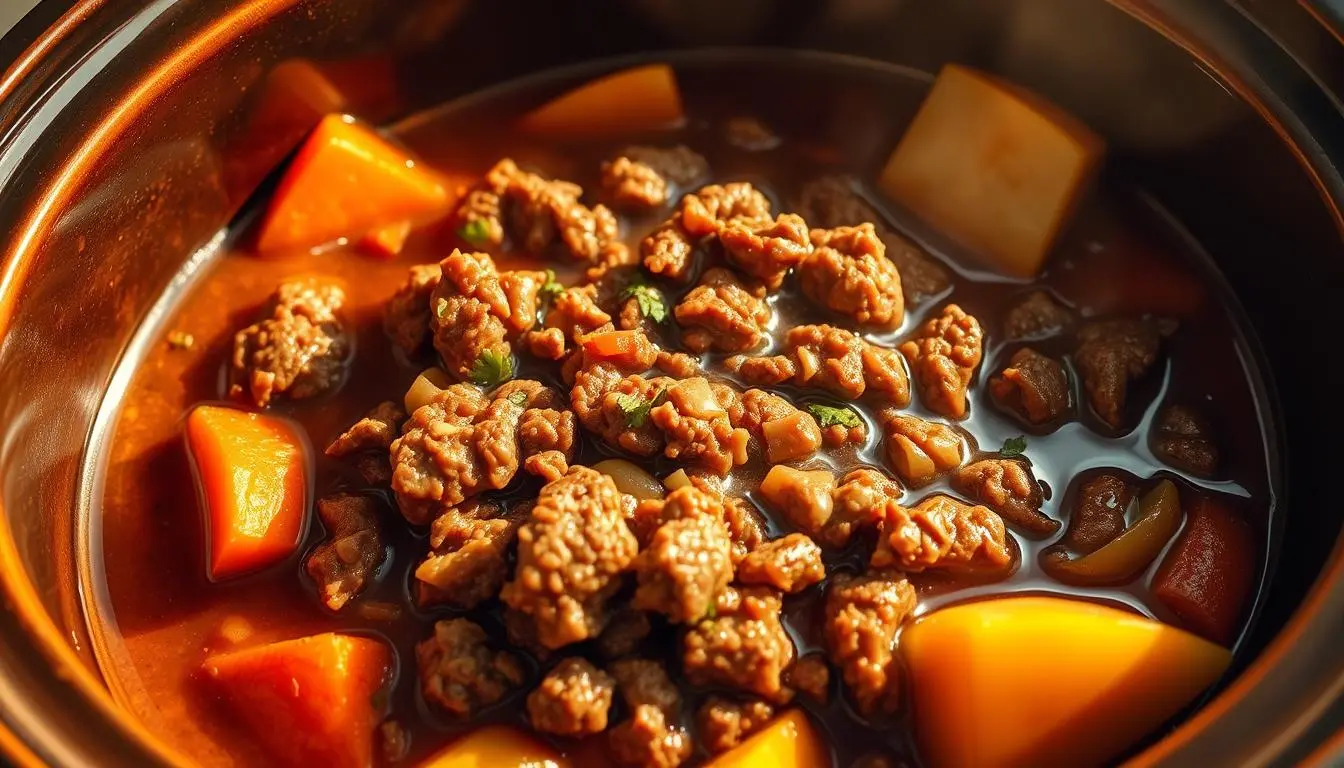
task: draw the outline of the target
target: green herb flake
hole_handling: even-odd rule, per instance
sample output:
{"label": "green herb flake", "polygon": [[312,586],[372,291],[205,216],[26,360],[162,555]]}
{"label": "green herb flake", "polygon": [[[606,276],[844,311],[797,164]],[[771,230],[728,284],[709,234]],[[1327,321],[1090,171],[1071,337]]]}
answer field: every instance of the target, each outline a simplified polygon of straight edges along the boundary
{"label": "green herb flake", "polygon": [[807,405],[808,412],[812,414],[822,428],[827,428],[833,426],[839,426],[850,429],[863,426],[859,414],[849,407],[841,406],[830,406],[816,403]]}
{"label": "green herb flake", "polygon": [[1027,441],[1024,436],[1020,435],[1019,436],[1005,440],[1000,450],[1000,455],[1006,458],[1011,458],[1021,456],[1025,451],[1027,447]]}
{"label": "green herb flake", "polygon": [[637,429],[644,426],[651,410],[667,400],[667,390],[663,389],[653,398],[647,400],[635,393],[624,393],[617,396],[616,403],[625,415],[627,426],[633,429]]}
{"label": "green herb flake", "polygon": [[488,222],[482,219],[472,219],[464,224],[457,233],[461,239],[472,246],[480,248],[488,244],[490,237],[490,228]]}
{"label": "green herb flake", "polygon": [[434,308],[434,313],[437,319],[443,319],[447,313],[448,307],[448,301],[444,298],[439,298],[436,302]]}
{"label": "green herb flake", "polygon": [[545,275],[545,281],[538,290],[538,297],[543,301],[552,301],[565,290],[565,286],[557,281],[554,270],[547,269]]}
{"label": "green herb flake", "polygon": [[513,378],[513,364],[511,356],[492,350],[483,351],[473,364],[469,374],[469,378],[471,382],[481,386],[493,386]]}
{"label": "green herb flake", "polygon": [[654,286],[641,282],[636,282],[627,286],[619,296],[621,303],[635,298],[642,315],[656,323],[662,323],[667,320],[669,313],[666,301],[661,291]]}

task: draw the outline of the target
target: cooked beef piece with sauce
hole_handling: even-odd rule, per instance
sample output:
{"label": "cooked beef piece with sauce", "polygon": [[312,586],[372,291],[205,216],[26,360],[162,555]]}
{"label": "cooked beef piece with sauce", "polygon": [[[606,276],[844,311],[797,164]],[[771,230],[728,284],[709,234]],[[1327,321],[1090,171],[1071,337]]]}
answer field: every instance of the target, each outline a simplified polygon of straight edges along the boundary
{"label": "cooked beef piece with sauce", "polygon": [[430,296],[430,327],[433,343],[448,373],[458,380],[467,380],[480,360],[489,355],[501,360],[509,359],[513,353],[510,340],[531,329],[535,321],[539,289],[546,279],[542,272],[498,272],[492,259],[484,253],[466,253],[455,250],[441,262],[442,277]]}
{"label": "cooked beef piece with sauce", "polygon": [[813,653],[800,658],[785,672],[785,683],[789,687],[823,707],[829,703],[829,692],[831,675],[829,666],[821,653]]}
{"label": "cooked beef piece with sauce", "polygon": [[737,701],[718,696],[709,696],[696,712],[696,719],[699,738],[706,749],[713,755],[725,752],[739,745],[754,733],[760,730],[772,720],[776,712],[775,708],[767,702],[754,698]]}
{"label": "cooked beef piece with sauce", "polygon": [[641,241],[640,252],[643,266],[652,274],[680,282],[688,279],[694,267],[697,239],[688,234],[680,223],[680,213],[652,232]]}
{"label": "cooked beef piece with sauce", "polygon": [[662,613],[674,622],[691,624],[701,619],[711,610],[718,595],[733,577],[732,544],[727,528],[721,517],[710,510],[702,509],[700,513],[687,517],[671,519],[659,526],[633,564],[639,583],[633,601],[634,608]]}
{"label": "cooked beef piece with sauce", "polygon": [[716,268],[706,271],[697,287],[688,293],[676,307],[673,313],[683,330],[682,341],[693,353],[714,350],[724,352],[743,352],[756,348],[763,343],[771,315],[768,305],[762,300],[764,292],[725,269]]}
{"label": "cooked beef piece with sauce", "polygon": [[888,411],[884,415],[884,428],[888,460],[898,476],[911,487],[920,487],[931,482],[939,475],[961,465],[966,451],[964,440],[956,430],[946,425]]}
{"label": "cooked beef piece with sauce", "polygon": [[691,682],[696,685],[719,685],[757,695],[770,701],[785,702],[792,694],[782,683],[783,672],[793,661],[795,654],[793,643],[781,622],[781,596],[772,590],[758,587],[729,587],[719,594],[714,613],[688,629],[682,640],[682,666]]}
{"label": "cooked beef piece with sauce", "polygon": [[515,506],[505,515],[499,505],[473,499],[444,512],[431,524],[428,556],[415,568],[416,600],[421,608],[442,603],[463,610],[473,608],[498,594],[508,575],[508,552],[515,540],[518,529],[526,518],[531,506],[530,502]]}
{"label": "cooked beef piece with sauce", "polygon": [[792,214],[779,214],[774,221],[733,220],[724,224],[717,235],[726,259],[732,265],[773,292],[779,289],[789,271],[804,261],[812,251],[807,223],[799,216]]}
{"label": "cooked beef piece with sauce", "polygon": [[281,284],[272,296],[264,319],[237,332],[234,337],[230,374],[230,395],[264,407],[276,399],[302,400],[329,393],[342,382],[352,347],[340,314],[346,299],[343,288],[313,280],[299,280]]}
{"label": "cooked beef piece with sauce", "polygon": [[598,649],[602,656],[609,659],[616,659],[632,655],[650,634],[652,627],[647,612],[633,609],[627,608],[614,612],[598,639]]}
{"label": "cooked beef piece with sauce", "polygon": [[904,491],[900,483],[878,469],[861,466],[844,475],[832,493],[833,502],[831,515],[821,534],[823,540],[837,547],[846,545],[854,533],[864,527],[875,527],[879,519],[877,514],[887,500],[900,498]]}
{"label": "cooked beef piece with sauce", "polygon": [[1201,477],[1212,477],[1217,472],[1220,454],[1216,441],[1212,437],[1212,425],[1200,412],[1187,406],[1170,404],[1159,411],[1150,434],[1150,446],[1155,455],[1168,465]]}
{"label": "cooked beef piece with sauce", "polygon": [[661,664],[645,659],[629,659],[614,662],[608,670],[616,680],[619,691],[629,713],[628,718],[611,728],[608,735],[611,756],[621,765],[631,768],[675,768],[688,759],[693,748],[691,737],[680,723],[681,697]]}
{"label": "cooked beef piece with sauce", "polygon": [[472,717],[479,709],[495,704],[521,685],[524,678],[524,671],[517,657],[507,650],[493,650],[482,627],[466,619],[457,618],[435,622],[433,635],[416,646],[415,654],[421,685],[421,692],[426,702],[457,718]]}
{"label": "cooked beef piece with sauce", "polygon": [[1067,375],[1060,363],[1029,348],[1022,348],[1013,355],[1007,367],[989,381],[988,389],[991,396],[1002,409],[1014,414],[1023,421],[1032,425],[1048,424],[1057,420],[1068,410],[1070,403],[1070,389]]}
{"label": "cooked beef piece with sauce", "polygon": [[442,270],[438,264],[412,266],[405,281],[395,294],[386,302],[383,317],[383,328],[392,343],[409,357],[414,358],[428,347],[432,336],[430,326],[432,297],[442,277]]}
{"label": "cooked beef piece with sauce", "polygon": [[916,605],[915,590],[899,572],[875,570],[859,576],[832,574],[826,596],[824,634],[830,660],[839,668],[846,687],[860,713],[868,717],[895,712],[900,702],[901,674],[895,656],[895,634]]}
{"label": "cooked beef piece with sauce", "polygon": [[737,580],[744,585],[758,585],[771,587],[785,593],[796,593],[825,579],[825,569],[820,548],[807,535],[795,533],[763,544],[742,560],[737,569]]}
{"label": "cooked beef piece with sauce", "polygon": [[659,208],[669,202],[671,192],[674,187],[683,187],[705,177],[710,169],[703,156],[683,145],[670,148],[635,146],[626,148],[616,157],[602,164],[602,186],[604,194],[618,209],[637,212]]}
{"label": "cooked beef piece with sauce", "polygon": [[384,401],[335,439],[324,451],[327,456],[337,458],[361,451],[376,450],[387,451],[399,434],[399,424],[406,420],[406,415],[401,406],[391,401]]}
{"label": "cooked beef piece with sauce", "polygon": [[943,416],[959,420],[966,415],[968,386],[983,355],[983,332],[978,321],[954,304],[949,304],[938,314],[921,325],[911,339],[900,345],[899,349],[909,362],[912,375],[924,406]]}
{"label": "cooked beef piece with sauce", "polygon": [[811,230],[810,237],[813,249],[798,266],[800,285],[804,295],[823,307],[844,315],[859,325],[886,329],[898,327],[904,318],[904,302],[900,274],[894,264],[885,257],[885,246],[870,222],[858,226]]}
{"label": "cooked beef piece with sauce", "polygon": [[746,463],[746,452],[749,436],[746,430],[732,427],[726,411],[718,402],[706,379],[698,377],[677,382],[667,387],[665,401],[649,410],[648,418],[665,436],[666,446],[663,451],[664,456],[687,465],[698,466],[721,475],[727,474],[733,467]]}
{"label": "cooked beef piece with sauce", "polygon": [[615,686],[615,680],[604,671],[597,669],[589,662],[580,658],[567,658],[557,664],[527,698],[526,705],[531,724],[537,731],[562,736],[577,736],[601,733],[606,729]]}
{"label": "cooked beef piece with sauce", "polygon": [[1047,553],[1061,553],[1070,552],[1080,555],[1090,554],[1111,541],[1126,528],[1126,513],[1134,497],[1134,488],[1126,481],[1114,475],[1101,474],[1083,484],[1075,501],[1066,531],[1060,542],[1046,549]]}
{"label": "cooked beef piece with sauce", "polygon": [[896,351],[867,342],[853,332],[828,325],[809,325],[791,328],[785,336],[786,354],[769,357],[732,357],[724,365],[755,386],[771,386],[789,382],[801,386],[820,388],[845,399],[856,399],[870,389],[884,397],[894,406],[903,407],[909,403],[909,384],[904,363]]}
{"label": "cooked beef piece with sauce", "polygon": [[787,399],[759,389],[749,389],[740,396],[741,412],[729,411],[730,420],[734,426],[748,429],[771,465],[804,459],[812,455],[821,447],[822,431],[812,415],[795,407]]}
{"label": "cooked beef piece with sauce", "polygon": [[898,568],[911,572],[934,569],[973,573],[1007,574],[1015,559],[1002,519],[987,507],[967,504],[946,495],[934,495],[909,508],[890,500],[881,508],[878,544],[870,560],[872,568]]}
{"label": "cooked beef piece with sauce", "polygon": [[1093,412],[1110,427],[1119,428],[1123,421],[1129,383],[1145,374],[1157,360],[1161,337],[1159,326],[1154,322],[1129,318],[1088,322],[1078,330],[1074,359]]}
{"label": "cooked beef piece with sauce", "polygon": [[1040,509],[1043,502],[1041,490],[1029,466],[1023,460],[1007,459],[985,459],[965,466],[953,473],[950,483],[955,491],[990,508],[1007,522],[1033,535],[1046,536],[1058,531],[1060,523],[1042,513]]}
{"label": "cooked beef piece with sauce", "polygon": [[371,497],[341,493],[319,499],[317,503],[318,516],[327,532],[327,539],[310,553],[305,562],[305,570],[317,585],[324,604],[333,611],[339,611],[365,588],[385,559],[386,554],[378,523],[378,502]]}
{"label": "cooked beef piece with sauce", "polygon": [[1042,338],[1056,333],[1066,328],[1073,322],[1074,316],[1072,311],[1061,305],[1047,292],[1038,290],[1030,293],[1007,312],[1004,323],[1004,332],[1007,338],[1015,340],[1034,339]]}

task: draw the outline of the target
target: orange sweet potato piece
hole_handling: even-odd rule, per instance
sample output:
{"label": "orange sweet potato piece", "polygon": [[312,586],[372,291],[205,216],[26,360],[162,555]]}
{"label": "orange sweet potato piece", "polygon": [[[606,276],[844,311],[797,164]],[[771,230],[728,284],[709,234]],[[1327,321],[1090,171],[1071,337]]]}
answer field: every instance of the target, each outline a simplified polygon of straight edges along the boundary
{"label": "orange sweet potato piece", "polygon": [[208,576],[216,581],[266,567],[287,558],[296,549],[305,529],[310,481],[310,462],[306,444],[294,425],[285,419],[219,406],[197,406],[187,417],[185,428],[186,442],[206,520],[205,529],[208,535]]}
{"label": "orange sweet potato piece", "polygon": [[1210,640],[1227,646],[1234,640],[1245,605],[1258,574],[1256,537],[1249,524],[1214,498],[1202,497],[1189,506],[1186,526],[1158,569],[1152,585],[1153,594],[1177,616],[1185,627]]}
{"label": "orange sweet potato piece", "polygon": [[327,115],[309,135],[280,181],[258,232],[257,251],[267,254],[309,249],[346,237],[356,237],[376,228],[403,221],[422,222],[441,214],[448,206],[449,194],[437,174],[416,163],[406,152],[392,145],[370,128],[343,115]]}
{"label": "orange sweet potato piece", "polygon": [[[514,727],[503,725],[489,725],[475,730],[459,740],[455,741],[423,763],[420,768],[567,768],[572,764],[558,755],[554,750],[531,735]],[[591,765],[584,761],[583,766]]]}
{"label": "orange sweet potato piece", "polygon": [[793,709],[781,715],[740,745],[711,761],[706,768],[755,768],[760,765],[772,768],[810,768],[832,764],[831,752],[825,741],[811,723],[805,712],[799,709]]}
{"label": "orange sweet potato piece", "polygon": [[374,706],[375,695],[390,678],[393,663],[389,647],[373,638],[327,633],[212,656],[202,664],[202,676],[212,692],[252,732],[279,764],[294,766],[320,765],[326,768],[363,768],[372,765],[373,733],[383,713]]}
{"label": "orange sweet potato piece", "polygon": [[520,127],[524,132],[554,136],[590,138],[653,130],[675,126],[684,120],[682,102],[673,71],[667,64],[653,64],[621,71],[598,78],[564,94],[527,114],[520,121]]}

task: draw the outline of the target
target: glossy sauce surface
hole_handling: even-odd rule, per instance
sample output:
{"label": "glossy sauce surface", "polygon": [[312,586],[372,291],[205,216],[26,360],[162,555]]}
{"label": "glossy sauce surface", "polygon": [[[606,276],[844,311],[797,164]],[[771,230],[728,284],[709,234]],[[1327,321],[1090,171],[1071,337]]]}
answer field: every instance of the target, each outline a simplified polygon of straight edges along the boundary
{"label": "glossy sauce surface", "polygon": [[[358,339],[348,380],[336,396],[271,406],[301,424],[317,452],[315,494],[363,486],[350,467],[321,456],[319,451],[376,403],[400,399],[422,366],[399,358],[382,335],[381,309],[413,264],[439,261],[451,249],[447,235],[430,226],[414,234],[402,256],[383,262],[343,246],[300,260],[263,260],[240,248],[208,261],[139,363],[111,443],[101,514],[102,551],[114,637],[102,654],[123,695],[152,728],[204,765],[263,764],[267,759],[200,693],[193,676],[207,653],[229,647],[219,628],[240,618],[252,629],[249,643],[335,630],[375,633],[392,643],[401,664],[390,710],[412,733],[412,756],[425,756],[463,728],[428,710],[419,695],[413,647],[448,610],[417,611],[409,593],[410,574],[427,549],[425,535],[406,526],[389,498],[382,521],[389,558],[359,602],[398,605],[396,619],[326,611],[302,568],[302,557],[325,535],[314,520],[297,554],[281,566],[233,581],[212,584],[204,574],[201,517],[180,433],[181,417],[192,404],[225,398],[224,375],[234,332],[251,322],[280,280],[313,273],[345,284],[345,321]],[[1216,274],[1162,211],[1111,168],[1035,284],[1007,283],[865,187],[862,191],[895,229],[922,243],[954,271],[951,291],[909,307],[901,329],[869,339],[885,345],[904,338],[928,315],[952,300],[980,320],[986,331],[985,357],[972,384],[970,417],[958,423],[981,452],[993,453],[1008,439],[1026,433],[1026,455],[1046,490],[1045,514],[1065,522],[1080,483],[1102,468],[1118,469],[1149,488],[1157,475],[1174,478],[1185,489],[1221,494],[1266,539],[1273,507],[1266,415],[1247,342]],[[783,212],[801,184],[824,174],[844,173],[871,181],[918,104],[928,81],[897,70],[735,60],[678,64],[689,124],[673,133],[565,145],[522,137],[508,129],[512,117],[572,83],[545,80],[407,120],[393,132],[423,160],[453,177],[470,181],[506,155],[543,174],[596,190],[599,163],[627,143],[687,144],[708,158],[713,182],[751,181]],[[1149,376],[1131,386],[1125,430],[1116,434],[1092,415],[1073,375],[1073,419],[1047,434],[1032,434],[991,405],[983,385],[1022,344],[1003,342],[1002,316],[1030,290],[1042,286],[1085,316],[1154,314],[1179,319],[1180,329]],[[1146,589],[1153,569],[1127,587],[1078,590],[1051,580],[1040,571],[1036,555],[1046,543],[1014,533],[1023,556],[1014,576],[985,586],[913,574],[923,613],[948,602],[1007,592],[1042,591],[1095,597],[1171,622]],[[1163,465],[1148,449],[1148,430],[1157,408],[1168,402],[1199,406],[1216,426],[1223,459],[1218,481],[1198,480]],[[834,684],[829,707],[807,705],[828,734],[840,766],[876,749],[911,755],[904,727],[863,727]],[[801,654],[820,648],[821,585],[786,600],[787,624]],[[867,445],[817,454],[840,471],[859,463],[885,466],[881,428],[870,402],[855,403],[870,426]],[[757,116],[785,139],[777,148],[749,153],[724,141],[725,121],[743,115]],[[775,331],[828,319],[787,288],[771,297]],[[519,720],[528,685],[471,724]],[[758,458],[733,474],[733,488],[752,497],[766,468]],[[665,213],[623,220],[623,232],[634,245]],[[561,386],[554,366],[525,361],[518,375]],[[470,614],[502,640],[496,600]],[[587,464],[612,451],[588,437],[575,462]],[[858,551],[827,553],[827,564],[863,568]],[[1037,350],[1063,359],[1070,351],[1059,338],[1030,343]],[[794,402],[827,401],[815,391],[780,387]],[[905,503],[947,488],[943,481],[904,495]],[[578,272],[572,264],[547,263],[568,284]],[[191,334],[189,350],[169,343],[169,332]],[[658,477],[676,467],[661,458],[650,467]],[[503,270],[528,263],[506,256],[495,258]],[[908,413],[934,419],[915,397]],[[772,535],[788,530],[767,514]],[[751,88],[720,89],[724,83],[750,83]],[[707,356],[707,370],[723,357]]]}

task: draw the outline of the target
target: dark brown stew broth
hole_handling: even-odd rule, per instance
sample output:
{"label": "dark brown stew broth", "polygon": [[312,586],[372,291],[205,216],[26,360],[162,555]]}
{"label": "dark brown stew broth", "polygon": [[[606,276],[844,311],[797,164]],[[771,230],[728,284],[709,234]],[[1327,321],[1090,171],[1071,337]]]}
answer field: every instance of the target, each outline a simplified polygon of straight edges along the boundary
{"label": "dark brown stew broth", "polygon": [[[382,335],[381,308],[414,263],[436,262],[452,249],[451,234],[431,226],[415,233],[401,257],[385,262],[341,246],[301,260],[262,260],[240,249],[209,261],[148,346],[123,405],[111,447],[101,513],[101,549],[115,632],[103,656],[115,688],[148,725],[204,765],[263,764],[267,757],[204,697],[192,678],[207,653],[229,647],[219,633],[225,619],[251,627],[248,644],[335,630],[378,634],[395,647],[400,666],[388,709],[412,735],[412,760],[426,756],[464,730],[489,722],[521,722],[522,700],[540,676],[534,664],[528,684],[468,724],[431,712],[420,698],[413,648],[450,609],[417,610],[411,595],[412,572],[427,550],[426,532],[409,528],[386,491],[368,490],[350,465],[321,456],[320,449],[382,399],[399,401],[425,362],[403,360]],[[1159,208],[1110,169],[1041,275],[1032,285],[1004,282],[898,211],[870,187],[862,190],[895,229],[925,243],[955,271],[951,291],[909,307],[901,330],[868,339],[890,346],[951,299],[981,321],[986,333],[985,355],[972,386],[970,416],[958,424],[981,454],[997,452],[1005,439],[1026,434],[1026,454],[1045,489],[1044,513],[1066,522],[1075,491],[1088,475],[1104,468],[1130,474],[1147,490],[1158,476],[1172,477],[1186,491],[1222,494],[1266,539],[1272,502],[1261,402],[1244,336],[1218,276]],[[193,403],[225,399],[224,373],[234,331],[251,322],[279,281],[300,274],[316,274],[343,282],[349,296],[344,315],[358,338],[348,381],[333,397],[271,406],[301,424],[316,450],[316,496],[343,489],[382,496],[386,503],[381,523],[389,555],[375,582],[338,616],[326,611],[302,567],[303,558],[325,535],[313,521],[296,556],[261,573],[217,584],[206,580],[200,513],[180,434],[180,418]],[[920,101],[929,80],[905,72],[859,66],[697,60],[677,67],[689,121],[681,130],[593,143],[553,143],[512,133],[511,117],[584,78],[538,80],[413,118],[393,132],[425,161],[456,178],[477,177],[503,156],[548,176],[575,181],[593,196],[601,160],[628,143],[687,144],[709,159],[713,182],[751,181],[783,212],[800,184],[823,174],[848,173],[861,182],[873,179]],[[1045,287],[1084,316],[1152,313],[1180,320],[1149,378],[1130,386],[1128,429],[1116,435],[1091,413],[1073,375],[1073,419],[1046,433],[1032,434],[991,405],[983,386],[1021,344],[1002,342],[1002,319],[1008,308],[1034,287]],[[915,573],[923,613],[952,601],[1022,591],[1083,595],[1176,623],[1146,592],[1153,569],[1127,587],[1079,590],[1041,574],[1036,555],[1046,543],[1013,532],[1022,554],[1017,572],[1005,581],[978,585]],[[1217,427],[1223,457],[1219,481],[1194,480],[1162,464],[1148,449],[1148,424],[1162,403],[1197,405]],[[829,707],[799,699],[826,732],[841,767],[874,750],[916,759],[902,723],[861,724],[834,676]],[[801,654],[820,649],[822,584],[785,600],[787,624]],[[869,423],[867,446],[821,451],[809,461],[830,463],[839,472],[859,463],[885,467],[877,411],[864,398],[854,404]],[[750,153],[724,139],[725,120],[740,115],[757,116],[785,139],[777,148]],[[806,304],[790,280],[771,300],[777,334],[802,323],[844,321]],[[732,492],[751,497],[768,467],[756,456],[732,476]],[[676,680],[675,633],[656,621],[648,653],[669,662]],[[523,356],[517,374],[562,388],[557,366]],[[468,614],[503,643],[498,599]],[[843,552],[827,552],[827,566],[862,570],[861,540]],[[541,482],[520,472],[502,499],[534,497]],[[614,451],[587,435],[575,463],[589,464]],[[622,222],[633,246],[665,212]],[[1070,351],[1062,338],[1029,342],[1039,351],[1066,360]],[[815,391],[780,387],[793,402],[832,401]],[[396,606],[395,619],[362,614],[360,603]],[[550,262],[563,283],[573,283],[580,270],[573,263]],[[196,343],[188,350],[168,344],[168,331],[190,333]],[[904,495],[907,503],[947,488],[942,482]],[[536,264],[495,253],[501,270]],[[661,458],[644,466],[660,477],[677,467]],[[726,378],[717,355],[708,355],[704,370]],[[688,716],[705,692],[684,690]],[[914,398],[908,412],[939,421]],[[767,513],[772,536],[786,531]],[[565,649],[587,655],[589,643]],[[669,307],[681,295],[668,289]]]}

